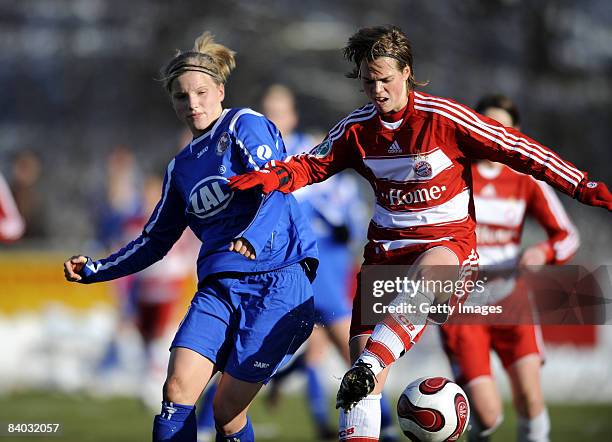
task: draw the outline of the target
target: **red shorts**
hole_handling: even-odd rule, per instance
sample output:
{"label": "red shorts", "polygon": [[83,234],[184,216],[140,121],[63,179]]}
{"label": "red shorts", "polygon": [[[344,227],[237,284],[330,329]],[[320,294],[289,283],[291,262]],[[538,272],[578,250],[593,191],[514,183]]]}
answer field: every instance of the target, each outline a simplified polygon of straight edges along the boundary
{"label": "red shorts", "polygon": [[[478,256],[474,250],[476,245],[455,242],[441,241],[443,242],[430,243],[408,248],[398,249],[391,251],[377,253],[376,247],[369,243],[366,247],[364,255],[365,256],[364,265],[413,265],[421,255],[426,251],[434,247],[445,247],[451,250],[457,256],[461,266],[461,279],[466,279],[475,277],[478,265]],[[361,273],[357,274],[357,282],[355,294],[353,298],[352,316],[350,330],[350,339],[362,335],[371,335],[375,325],[362,323],[361,294]]]}
{"label": "red shorts", "polygon": [[440,329],[444,348],[450,360],[455,378],[459,384],[465,385],[478,377],[491,375],[490,352],[491,348],[497,353],[506,369],[521,358],[531,354],[536,354],[542,357],[541,347],[537,344],[540,339],[539,326],[530,324],[514,325],[482,325],[478,324],[464,325],[445,324]]}
{"label": "red shorts", "polygon": [[172,320],[175,309],[176,301],[173,300],[154,303],[138,302],[137,309],[137,327],[145,341],[149,341],[163,336]]}

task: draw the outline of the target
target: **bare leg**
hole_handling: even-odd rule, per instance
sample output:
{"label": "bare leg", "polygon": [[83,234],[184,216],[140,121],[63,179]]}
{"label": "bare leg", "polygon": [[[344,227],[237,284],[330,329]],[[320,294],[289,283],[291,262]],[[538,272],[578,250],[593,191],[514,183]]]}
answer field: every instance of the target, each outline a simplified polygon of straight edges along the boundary
{"label": "bare leg", "polygon": [[167,379],[164,385],[163,398],[167,401],[188,405],[194,405],[214,372],[214,364],[208,359],[194,351],[183,347],[172,348],[169,362]]}
{"label": "bare leg", "polygon": [[518,419],[517,438],[519,442],[546,442],[549,440],[550,422],[541,389],[540,376],[541,360],[539,354],[532,354],[522,358],[509,367],[508,370],[512,387],[514,405],[518,415]]}
{"label": "bare leg", "polygon": [[213,406],[216,425],[218,430],[227,435],[236,433],[242,429],[247,424],[247,412],[250,405],[263,384],[261,383],[251,383],[237,379],[226,373],[224,373],[221,378],[217,392],[214,399]]}
{"label": "bare leg", "polygon": [[499,425],[503,419],[502,412],[502,402],[497,387],[493,378],[489,376],[480,376],[467,384],[464,388],[469,397],[472,414],[472,424],[469,435],[469,441],[487,441],[489,437]]}
{"label": "bare leg", "polygon": [[349,347],[347,343],[349,339],[350,319],[348,317],[333,323],[327,327],[325,329],[329,338],[338,352],[345,361],[347,365],[350,365]]}

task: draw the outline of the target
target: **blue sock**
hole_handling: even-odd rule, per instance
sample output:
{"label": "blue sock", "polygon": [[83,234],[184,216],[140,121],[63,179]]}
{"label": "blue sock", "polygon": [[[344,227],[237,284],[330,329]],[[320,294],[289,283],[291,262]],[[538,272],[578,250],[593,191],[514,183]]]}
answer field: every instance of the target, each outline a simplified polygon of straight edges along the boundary
{"label": "blue sock", "polygon": [[393,425],[393,420],[392,415],[391,408],[383,392],[381,399],[381,428],[385,428]]}
{"label": "blue sock", "polygon": [[197,434],[197,429],[195,413],[195,406],[182,405],[166,401],[162,401],[162,406],[161,413],[155,416],[153,430],[153,442],[163,441],[182,442],[192,442],[196,440]]}
{"label": "blue sock", "polygon": [[236,433],[229,435],[223,435],[217,430],[215,442],[233,442],[237,441],[242,442],[254,442],[255,440],[253,427],[250,420],[247,415],[247,421],[245,426],[241,430]]}
{"label": "blue sock", "polygon": [[323,389],[315,366],[305,365],[304,369],[307,377],[307,400],[310,413],[315,423],[319,428],[327,426],[328,420],[327,404],[324,390]]}
{"label": "blue sock", "polygon": [[380,441],[383,442],[399,441],[399,436],[397,430],[394,425],[393,419],[393,415],[390,406],[383,392],[380,403],[381,405],[381,424]]}
{"label": "blue sock", "polygon": [[104,355],[98,364],[96,368],[97,372],[102,372],[109,369],[117,366],[119,362],[119,356],[117,340],[113,337],[105,349]]}
{"label": "blue sock", "polygon": [[199,430],[214,430],[215,427],[213,409],[213,400],[218,387],[218,383],[214,381],[205,392],[203,397],[200,403],[198,408],[199,410],[197,416],[197,425]]}

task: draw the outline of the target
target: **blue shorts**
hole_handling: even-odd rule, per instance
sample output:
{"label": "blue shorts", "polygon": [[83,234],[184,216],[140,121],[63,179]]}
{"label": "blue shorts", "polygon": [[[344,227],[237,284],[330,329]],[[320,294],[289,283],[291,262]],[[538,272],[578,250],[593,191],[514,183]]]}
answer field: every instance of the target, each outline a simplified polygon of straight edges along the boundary
{"label": "blue shorts", "polygon": [[294,264],[283,268],[258,274],[228,273],[213,275],[203,281],[193,299],[185,317],[180,325],[171,347],[185,347],[197,352],[213,362],[217,369],[246,382],[267,382],[274,373],[291,358],[293,354],[310,335],[314,324],[314,302],[311,285],[301,265]]}

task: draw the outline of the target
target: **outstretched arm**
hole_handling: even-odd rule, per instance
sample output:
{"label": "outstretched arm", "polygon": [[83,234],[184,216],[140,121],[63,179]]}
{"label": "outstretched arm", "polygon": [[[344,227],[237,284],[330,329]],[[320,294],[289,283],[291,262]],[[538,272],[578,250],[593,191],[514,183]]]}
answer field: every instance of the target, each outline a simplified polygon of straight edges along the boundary
{"label": "outstretched arm", "polygon": [[71,282],[89,283],[106,281],[122,277],[139,271],[162,259],[180,237],[187,225],[184,203],[172,184],[173,160],[168,167],[162,191],[162,196],[140,236],[115,253],[106,258],[95,261],[83,255],[77,255],[72,257],[64,263],[64,271],[66,279]]}
{"label": "outstretched arm", "polygon": [[323,142],[312,149],[310,153],[292,156],[283,161],[270,161],[263,170],[240,175],[230,178],[229,185],[233,190],[245,190],[261,185],[263,193],[269,193],[275,190],[285,193],[289,193],[307,185],[323,181],[346,168],[350,167],[350,156],[351,148],[348,141],[348,134],[340,134],[339,138],[334,138],[329,135]]}
{"label": "outstretched arm", "polygon": [[587,173],[578,169],[571,163],[563,159],[553,151],[515,129],[509,127],[505,127],[494,120],[481,115],[464,106],[456,105],[457,110],[453,116],[458,128],[460,148],[472,159],[487,159],[505,164],[517,171],[530,175],[539,180],[544,181],[560,191],[576,199],[585,204],[612,210],[612,195],[605,183],[590,180]]}

